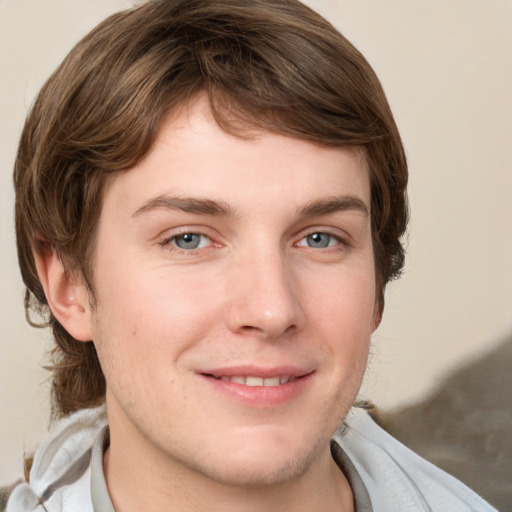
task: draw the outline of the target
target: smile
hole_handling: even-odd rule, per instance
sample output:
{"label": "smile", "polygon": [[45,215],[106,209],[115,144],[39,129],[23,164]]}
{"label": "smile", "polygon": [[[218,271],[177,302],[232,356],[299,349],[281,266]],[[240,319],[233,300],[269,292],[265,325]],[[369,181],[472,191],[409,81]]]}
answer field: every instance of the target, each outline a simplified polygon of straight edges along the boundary
{"label": "smile", "polygon": [[264,368],[260,366],[247,365],[247,366],[228,367],[204,370],[197,373],[210,388],[217,395],[246,407],[266,409],[285,404],[297,399],[307,391],[315,380],[314,376],[316,372],[311,368],[302,368],[286,365],[270,368]]}
{"label": "smile", "polygon": [[265,378],[254,376],[227,376],[213,377],[222,381],[235,383],[253,387],[260,386],[269,387],[273,387],[283,385],[294,381],[296,377],[294,376],[287,375],[285,376],[278,376]]}

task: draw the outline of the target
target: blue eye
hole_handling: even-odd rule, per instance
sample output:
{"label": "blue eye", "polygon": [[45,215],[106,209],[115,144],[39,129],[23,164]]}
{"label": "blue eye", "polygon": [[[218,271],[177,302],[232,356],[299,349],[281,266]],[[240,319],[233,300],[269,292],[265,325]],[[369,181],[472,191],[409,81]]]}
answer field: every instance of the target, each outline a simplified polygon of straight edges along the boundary
{"label": "blue eye", "polygon": [[326,233],[318,232],[316,233],[312,233],[303,238],[299,243],[300,246],[307,246],[313,248],[321,249],[333,246],[339,243],[339,239],[333,235]]}
{"label": "blue eye", "polygon": [[185,233],[173,237],[168,241],[180,249],[185,250],[191,250],[200,248],[204,247],[208,244],[209,240],[207,236],[201,234],[191,233]]}

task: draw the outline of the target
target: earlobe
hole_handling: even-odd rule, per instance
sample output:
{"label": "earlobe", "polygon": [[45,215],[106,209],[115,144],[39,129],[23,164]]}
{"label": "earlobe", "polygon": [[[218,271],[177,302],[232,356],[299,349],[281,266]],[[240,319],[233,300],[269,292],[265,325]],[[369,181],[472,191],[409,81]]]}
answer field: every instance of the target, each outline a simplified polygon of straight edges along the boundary
{"label": "earlobe", "polygon": [[77,340],[86,342],[92,340],[91,321],[91,315],[88,292],[85,286],[75,276],[71,276],[65,269],[60,258],[56,252],[49,247],[43,247],[34,252],[34,257],[39,278],[44,290],[48,304],[54,316],[65,329]]}

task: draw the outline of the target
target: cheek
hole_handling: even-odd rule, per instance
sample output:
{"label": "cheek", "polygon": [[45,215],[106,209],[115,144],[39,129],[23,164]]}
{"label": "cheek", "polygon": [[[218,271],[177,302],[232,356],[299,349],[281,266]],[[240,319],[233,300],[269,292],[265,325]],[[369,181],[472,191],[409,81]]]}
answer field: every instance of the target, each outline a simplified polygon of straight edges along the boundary
{"label": "cheek", "polygon": [[333,337],[340,336],[348,340],[369,337],[372,333],[377,309],[376,304],[375,284],[372,272],[362,270],[358,272],[334,272],[324,280],[325,286],[322,290],[318,287],[309,287],[307,294],[307,306],[311,318],[316,318],[320,323],[321,328],[332,330]]}
{"label": "cheek", "polygon": [[370,341],[375,322],[375,285],[371,272],[362,272],[333,276],[329,281],[328,293],[321,294],[317,293],[308,301],[311,321],[310,327],[317,336],[318,343],[322,344],[325,356],[324,365],[333,371],[334,379],[339,382],[354,381],[359,381],[362,377],[366,368]]}
{"label": "cheek", "polygon": [[[110,274],[109,278],[104,280],[104,285],[98,289],[98,297],[95,326],[96,338],[108,343],[109,347],[117,347],[119,359],[134,357],[139,361],[151,358],[158,359],[164,350],[167,354],[167,360],[173,352],[177,355],[188,345],[203,337],[206,330],[211,329],[211,320],[217,316],[218,305],[211,287],[204,287],[204,280],[190,276],[172,273],[165,269],[158,270],[139,273],[122,271]],[[120,279],[121,275],[130,277]]]}

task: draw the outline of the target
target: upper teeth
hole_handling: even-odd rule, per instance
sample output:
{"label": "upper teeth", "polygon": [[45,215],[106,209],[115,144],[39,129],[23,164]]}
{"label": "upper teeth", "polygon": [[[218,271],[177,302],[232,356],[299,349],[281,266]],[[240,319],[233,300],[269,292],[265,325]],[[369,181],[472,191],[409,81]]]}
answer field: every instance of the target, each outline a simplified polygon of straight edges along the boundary
{"label": "upper teeth", "polygon": [[265,378],[250,376],[221,376],[220,380],[232,382],[249,386],[277,386],[295,380],[295,376],[277,376],[269,378]]}

